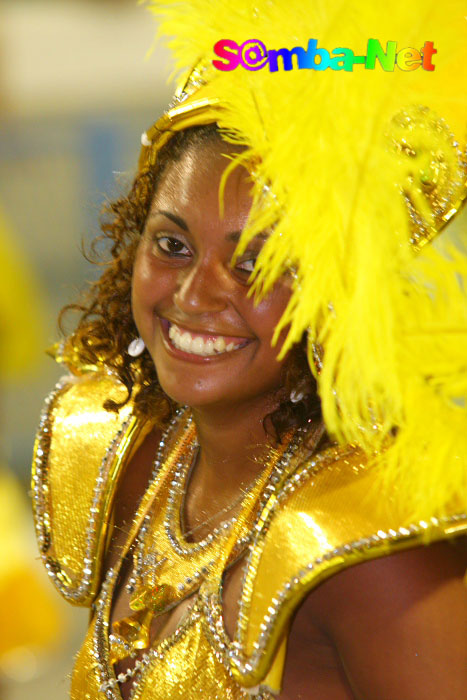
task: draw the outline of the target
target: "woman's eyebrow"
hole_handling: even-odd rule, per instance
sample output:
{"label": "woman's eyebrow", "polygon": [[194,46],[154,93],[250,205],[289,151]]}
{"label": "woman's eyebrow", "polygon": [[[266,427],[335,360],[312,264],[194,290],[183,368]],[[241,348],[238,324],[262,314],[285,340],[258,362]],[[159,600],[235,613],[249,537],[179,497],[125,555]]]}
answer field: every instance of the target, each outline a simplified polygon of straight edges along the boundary
{"label": "woman's eyebrow", "polygon": [[169,219],[174,223],[184,230],[188,232],[189,229],[187,223],[182,218],[177,215],[165,210],[156,210],[150,217],[151,219],[155,217],[159,214],[164,216]]}
{"label": "woman's eyebrow", "polygon": [[[242,233],[242,231],[236,231],[226,234],[225,239],[229,241],[236,242],[238,242]],[[269,237],[267,233],[260,233],[255,236],[253,240],[265,240]]]}
{"label": "woman's eyebrow", "polygon": [[[189,228],[187,224],[184,219],[173,213],[169,211],[165,210],[161,210],[157,209],[150,217],[151,219],[159,215],[163,215],[184,230],[188,232]],[[234,231],[226,234],[225,240],[237,243],[241,237],[242,231]],[[255,240],[265,240],[269,237],[267,233],[260,233],[255,236]]]}

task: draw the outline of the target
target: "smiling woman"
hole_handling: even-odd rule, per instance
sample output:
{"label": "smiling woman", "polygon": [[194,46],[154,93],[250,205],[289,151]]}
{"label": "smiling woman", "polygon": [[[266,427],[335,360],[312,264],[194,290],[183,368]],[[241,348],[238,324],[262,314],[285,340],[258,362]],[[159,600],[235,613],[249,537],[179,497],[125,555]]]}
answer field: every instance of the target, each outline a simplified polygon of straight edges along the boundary
{"label": "smiling woman", "polygon": [[[288,362],[276,361],[282,343],[271,346],[274,330],[290,298],[290,275],[286,272],[271,294],[256,305],[249,292],[249,282],[256,259],[267,237],[260,232],[232,265],[231,261],[251,206],[251,175],[241,164],[228,176],[222,217],[218,192],[221,178],[233,155],[243,150],[224,141],[216,124],[207,124],[180,131],[160,150],[156,167],[139,172],[129,196],[110,205],[107,219],[103,226],[104,236],[112,241],[114,261],[91,289],[85,302],[66,307],[62,313],[72,310],[84,312],[74,335],[73,349],[69,343],[67,353],[79,353],[81,364],[95,366],[103,362],[114,369],[133,397],[136,410],[142,414],[170,412],[174,407],[171,400],[184,383],[175,378],[172,390],[159,391],[164,369],[163,358],[168,361],[177,347],[181,354],[190,347],[190,353],[184,353],[184,360],[204,364],[203,356],[217,358],[237,346],[254,345],[249,350],[256,362],[256,382],[261,382],[263,358],[267,360],[274,374],[282,374],[275,387],[278,407],[269,414],[268,421],[276,438],[293,426],[305,425],[308,419],[320,417],[320,402],[316,392],[316,382],[308,366],[305,336],[288,354]],[[127,352],[128,344],[140,333],[150,353],[144,353],[137,363]],[[167,347],[159,367],[152,349],[157,339],[157,327],[161,347]],[[254,328],[248,325],[250,318],[263,340],[256,339]],[[163,297],[158,301],[165,312],[156,310],[157,295]],[[228,372],[231,382],[237,383],[239,377]],[[190,373],[190,365],[185,365],[185,373]],[[172,281],[172,299],[168,288]],[[291,401],[290,395],[301,399]]]}
{"label": "smiling woman", "polygon": [[224,194],[224,215],[220,217],[218,192],[221,177],[229,161],[221,152],[232,153],[234,148],[218,140],[214,145],[189,147],[178,162],[167,167],[163,179],[155,194],[134,264],[132,305],[135,322],[152,358],[163,390],[177,402],[196,408],[209,405],[218,410],[228,404],[230,413],[235,405],[244,414],[255,407],[251,417],[255,423],[266,415],[268,409],[277,399],[277,393],[282,386],[284,360],[277,362],[279,347],[273,348],[271,344],[273,333],[290,299],[290,290],[286,282],[279,281],[269,296],[256,306],[248,295],[248,280],[260,248],[253,241],[246,252],[231,265],[238,234],[244,227],[251,206],[250,183],[246,169],[239,166],[228,177]]}
{"label": "smiling woman", "polygon": [[[233,8],[227,1],[179,0],[159,5],[164,18],[177,24],[179,57],[193,66],[167,113],[143,134],[139,169],[129,195],[110,205],[102,230],[111,244],[111,259],[82,302],[71,307],[81,312],[76,329],[57,349],[56,358],[72,370],[47,400],[36,441],[33,479],[37,535],[44,562],[57,588],[72,603],[91,606],[90,625],[72,675],[72,700],[308,699],[325,700],[459,700],[467,683],[465,664],[467,600],[462,579],[465,568],[465,404],[465,292],[457,277],[467,272],[465,258],[455,249],[415,256],[460,210],[467,191],[465,157],[443,121],[424,106],[402,108],[406,93],[372,84],[372,100],[357,76],[348,88],[328,82],[329,91],[315,86],[309,112],[292,119],[288,101],[304,105],[303,71],[298,71],[287,94],[265,77],[257,86],[233,74],[214,75],[207,58],[216,38],[218,12],[229,18]],[[281,42],[287,22],[282,3],[258,0],[253,11],[247,1],[235,18],[241,35],[250,36],[260,17],[266,35]],[[333,27],[354,31],[353,45],[380,21],[381,7],[336,23],[315,0],[302,35],[319,29],[335,42]],[[302,2],[288,0],[286,9],[299,27]],[[329,109],[315,130],[308,124],[321,105]],[[339,120],[339,106],[343,114],[353,110],[353,131]],[[389,124],[380,117],[390,104],[398,108]],[[408,19],[397,12],[398,36]]]}

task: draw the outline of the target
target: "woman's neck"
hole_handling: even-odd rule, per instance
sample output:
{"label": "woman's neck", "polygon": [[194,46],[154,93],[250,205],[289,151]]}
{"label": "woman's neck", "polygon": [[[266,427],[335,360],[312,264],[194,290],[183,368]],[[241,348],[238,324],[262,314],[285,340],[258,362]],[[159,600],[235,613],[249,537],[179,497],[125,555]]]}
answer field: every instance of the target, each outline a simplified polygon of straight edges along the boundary
{"label": "woman's neck", "polygon": [[229,490],[253,479],[262,469],[269,450],[275,443],[274,438],[266,434],[263,423],[265,416],[277,407],[277,400],[267,397],[262,400],[256,399],[248,405],[242,402],[241,406],[231,405],[227,407],[206,407],[191,409],[196,426],[200,452],[197,468],[198,476],[202,475],[206,487],[219,488]]}
{"label": "woman's neck", "polygon": [[[195,466],[190,476],[185,497],[184,519],[187,530],[197,529],[200,537],[204,536],[225,517],[226,508],[230,516],[235,513],[235,509],[230,510],[231,505],[238,508],[238,499],[241,494],[246,492],[267,464],[271,449],[276,443],[274,439],[266,434],[263,424],[264,417],[278,406],[277,401],[256,399],[254,403],[247,406],[243,403],[241,407],[230,405],[226,408],[218,406],[192,409],[193,418],[196,425],[199,450]],[[205,522],[209,522],[209,527],[199,530]]]}

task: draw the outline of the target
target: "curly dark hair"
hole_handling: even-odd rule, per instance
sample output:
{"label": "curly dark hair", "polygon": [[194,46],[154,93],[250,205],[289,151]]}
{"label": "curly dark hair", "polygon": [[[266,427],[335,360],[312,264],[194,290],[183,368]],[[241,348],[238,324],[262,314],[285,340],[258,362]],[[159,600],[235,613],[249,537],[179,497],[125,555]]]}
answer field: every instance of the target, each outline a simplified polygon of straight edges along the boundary
{"label": "curly dark hair", "polygon": [[[91,284],[81,301],[65,306],[60,313],[59,325],[64,334],[63,319],[67,312],[74,311],[80,314],[76,328],[68,340],[80,364],[87,365],[104,365],[114,371],[127,390],[127,397],[120,403],[108,400],[104,406],[109,410],[118,410],[132,397],[137,415],[154,417],[162,426],[171,416],[176,406],[161,388],[153,361],[148,352],[135,359],[128,355],[127,350],[129,344],[138,334],[131,312],[131,283],[134,258],[154,194],[162,176],[168,165],[179,160],[188,147],[223,140],[216,124],[191,128],[175,133],[158,153],[156,165],[139,171],[128,194],[105,206],[101,226],[102,233],[92,244],[90,261],[104,266],[104,271],[98,280]],[[283,371],[283,388],[278,396],[279,408],[266,416],[263,423],[266,432],[278,440],[292,427],[304,426],[308,421],[322,416],[315,380],[308,366],[305,335],[291,350]],[[103,264],[96,251],[103,241],[110,245],[110,259]]]}

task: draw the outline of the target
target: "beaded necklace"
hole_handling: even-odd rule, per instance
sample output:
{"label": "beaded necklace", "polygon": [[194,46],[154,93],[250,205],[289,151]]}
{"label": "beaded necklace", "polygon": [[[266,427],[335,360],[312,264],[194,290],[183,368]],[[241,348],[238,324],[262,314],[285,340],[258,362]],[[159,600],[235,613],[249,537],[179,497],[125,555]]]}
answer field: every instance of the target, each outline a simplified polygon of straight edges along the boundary
{"label": "beaded necklace", "polygon": [[[197,542],[186,542],[186,535],[181,532],[180,516],[187,479],[198,444],[192,418],[182,410],[176,421],[164,435],[155,460],[152,478],[157,479],[163,465],[174,465],[173,471],[170,467],[165,478],[170,484],[154,496],[154,501],[144,516],[140,530],[135,539],[133,559],[133,572],[127,585],[130,601],[131,615],[113,623],[110,658],[112,663],[125,658],[136,650],[146,648],[150,641],[150,628],[154,615],[166,612],[197,590],[219,558],[224,548],[225,540],[237,518],[233,517],[219,525],[203,539]],[[234,561],[241,555],[251,538],[254,512],[258,507],[260,496],[268,482],[280,475],[288,464],[300,441],[298,432],[292,441],[291,434],[279,449],[271,448],[263,471],[237,499],[218,513],[223,513],[232,509],[237,503],[242,502],[240,512],[248,514],[231,551],[230,562]],[[173,444],[165,455],[166,443]]]}
{"label": "beaded necklace", "polygon": [[[209,520],[231,509],[243,500],[239,513],[226,524],[221,524],[201,542],[186,542],[187,532],[179,538],[177,529],[167,516],[168,503],[171,499],[176,514],[175,501],[181,502],[196,443],[191,417],[185,418],[185,409],[180,409],[160,442],[150,483],[139,510],[143,525],[139,531],[130,535],[117,568],[108,572],[97,607],[95,648],[100,650],[99,674],[102,688],[109,697],[113,697],[112,688],[129,680],[146,668],[157,651],[149,649],[131,668],[115,677],[109,667],[120,659],[136,655],[137,650],[150,647],[149,627],[153,616],[169,610],[197,589],[208,576],[211,568],[217,568],[220,560],[225,558],[225,548],[229,549],[225,569],[239,559],[251,540],[268,499],[279,489],[297,464],[294,458],[308,429],[298,429],[294,435],[289,434],[278,450],[271,449],[263,471],[240,497],[213,516]],[[119,569],[136,535],[133,574],[126,589],[135,595],[138,589],[138,577],[141,576],[147,592],[155,584],[152,594],[157,600],[148,596],[134,616],[113,624],[113,631],[106,640],[112,595]],[[158,535],[161,531],[172,551],[169,570],[173,579],[178,579],[176,599],[170,601],[161,579],[167,559],[158,549]],[[148,494],[168,463],[165,478],[171,482],[165,490],[165,508],[153,521],[149,508],[154,505],[154,494],[147,500]],[[190,560],[203,554],[206,549],[214,557],[192,577],[180,577],[180,567],[173,560],[176,556]],[[313,442],[315,448],[325,429],[321,426],[313,430]],[[178,541],[175,547],[168,534],[168,528]],[[182,633],[184,621],[173,638]],[[174,443],[165,454],[167,444]],[[160,596],[159,588],[165,592]],[[168,595],[174,595],[173,589]]]}

